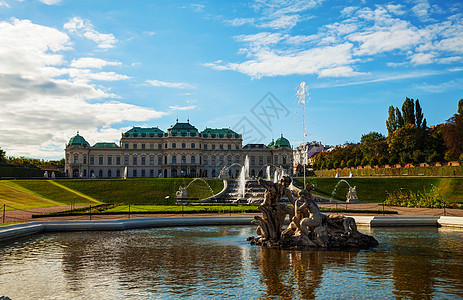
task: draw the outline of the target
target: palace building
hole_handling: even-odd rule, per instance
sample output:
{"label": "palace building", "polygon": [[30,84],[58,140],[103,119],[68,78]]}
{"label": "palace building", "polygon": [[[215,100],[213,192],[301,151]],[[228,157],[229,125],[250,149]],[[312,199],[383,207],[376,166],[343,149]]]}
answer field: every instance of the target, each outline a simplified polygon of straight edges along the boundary
{"label": "palace building", "polygon": [[241,167],[244,163],[246,155],[249,155],[251,177],[264,176],[266,165],[281,166],[290,174],[292,167],[292,150],[289,141],[282,136],[268,145],[260,144],[249,144],[242,147],[242,136],[230,129],[226,128],[219,129],[207,128],[201,132],[187,121],[185,124],[178,121],[165,132],[157,127],[147,128],[135,127],[122,134],[119,145],[113,142],[99,142],[91,146],[79,133],[70,139],[65,149],[65,172],[67,177],[74,178],[155,178],[186,177],[216,177],[222,172],[227,172],[230,177],[238,177]]}

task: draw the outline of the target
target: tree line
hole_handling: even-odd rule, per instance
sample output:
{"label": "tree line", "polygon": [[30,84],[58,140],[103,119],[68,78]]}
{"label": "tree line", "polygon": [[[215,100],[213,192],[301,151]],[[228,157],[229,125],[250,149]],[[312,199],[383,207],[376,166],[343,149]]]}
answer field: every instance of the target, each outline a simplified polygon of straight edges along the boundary
{"label": "tree line", "polygon": [[60,160],[53,160],[47,161],[42,159],[32,158],[21,156],[20,157],[6,156],[6,152],[0,148],[0,164],[7,165],[13,165],[25,167],[35,167],[39,168],[44,167],[53,167],[59,169],[64,169],[65,163],[64,158]]}
{"label": "tree line", "polygon": [[463,162],[463,98],[458,101],[458,112],[448,119],[446,123],[428,127],[426,119],[418,99],[414,100],[407,97],[400,109],[391,105],[388,110],[388,117],[386,121],[386,126],[388,133],[387,137],[377,131],[362,135],[360,143],[349,143],[331,150],[316,154],[313,160],[313,169],[327,169],[363,166],[368,165],[372,166],[415,163],[430,163],[459,160]]}

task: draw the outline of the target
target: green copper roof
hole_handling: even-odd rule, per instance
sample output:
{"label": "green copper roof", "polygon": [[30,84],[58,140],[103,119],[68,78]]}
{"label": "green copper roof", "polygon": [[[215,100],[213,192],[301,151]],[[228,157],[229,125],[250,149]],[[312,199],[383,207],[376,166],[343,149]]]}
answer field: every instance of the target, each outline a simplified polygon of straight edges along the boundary
{"label": "green copper roof", "polygon": [[69,140],[68,147],[77,146],[85,147],[89,147],[90,145],[82,136],[81,137],[77,131],[77,134]]}
{"label": "green copper roof", "polygon": [[113,143],[107,142],[99,142],[97,143],[90,148],[120,148],[116,143],[112,142]]}
{"label": "green copper roof", "polygon": [[124,137],[162,137],[165,133],[157,127],[147,128],[137,127],[133,127],[133,128],[123,134]]}
{"label": "green copper roof", "polygon": [[216,128],[216,129],[211,128],[207,128],[201,132],[201,135],[204,137],[208,137],[209,135],[213,138],[217,137],[220,138],[238,138],[240,137],[239,134],[228,128],[224,128],[220,129]]}
{"label": "green copper roof", "polygon": [[275,146],[273,145],[275,144],[273,138],[272,141],[266,146],[270,148]]}
{"label": "green copper roof", "polygon": [[177,123],[169,128],[167,131],[170,135],[175,136],[197,136],[199,133],[197,129],[192,125],[189,123],[179,123],[177,119]]}
{"label": "green copper roof", "polygon": [[285,138],[284,138],[282,134],[281,137],[276,140],[274,144],[274,148],[291,148],[290,142]]}

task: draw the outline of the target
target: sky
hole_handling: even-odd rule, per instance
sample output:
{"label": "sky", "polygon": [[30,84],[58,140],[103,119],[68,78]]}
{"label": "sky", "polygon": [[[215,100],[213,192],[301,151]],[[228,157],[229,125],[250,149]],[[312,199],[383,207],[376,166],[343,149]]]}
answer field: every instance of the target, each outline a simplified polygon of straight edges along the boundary
{"label": "sky", "polygon": [[[92,145],[97,142],[119,142],[122,133],[135,126],[158,127],[165,131],[178,120],[184,122],[188,121],[202,131],[207,127],[232,129],[243,135],[243,143],[267,143],[283,135],[296,147],[304,141],[318,141],[330,145],[359,141],[362,135],[374,131],[387,134],[385,123],[390,105],[401,106],[406,97],[419,99],[428,125],[441,124],[456,113],[458,100],[463,97],[463,1],[442,1],[420,0],[398,1],[345,0],[341,1],[317,0],[182,1],[58,0],[0,0],[0,146],[8,156],[25,156],[49,160],[64,158],[64,146],[77,131]],[[303,102],[297,93],[302,81],[307,85]]]}

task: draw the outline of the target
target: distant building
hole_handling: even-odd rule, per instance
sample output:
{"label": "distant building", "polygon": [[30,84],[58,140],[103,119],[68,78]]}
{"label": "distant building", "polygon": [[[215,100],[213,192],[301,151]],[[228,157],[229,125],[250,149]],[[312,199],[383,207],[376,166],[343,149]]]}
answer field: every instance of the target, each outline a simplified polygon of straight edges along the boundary
{"label": "distant building", "polygon": [[315,154],[326,150],[327,148],[319,142],[312,141],[314,142],[309,142],[301,145],[297,147],[293,150],[293,160],[294,167],[298,166],[298,165],[302,166],[304,165],[306,166],[312,162],[311,159]]}
{"label": "distant building", "polygon": [[250,176],[263,176],[263,167],[268,165],[281,166],[291,172],[292,154],[291,146],[288,140],[282,136],[267,146],[263,144],[249,144],[243,147],[241,135],[228,128],[217,129],[207,128],[200,132],[191,123],[181,123],[177,120],[176,124],[172,126],[165,132],[157,127],[148,128],[134,127],[122,135],[119,145],[113,142],[99,142],[92,146],[79,133],[70,139],[65,149],[65,175],[72,178],[120,178],[125,176],[130,178],[169,177],[217,177],[221,170],[226,170],[231,177],[237,177],[247,154],[250,157]]}

